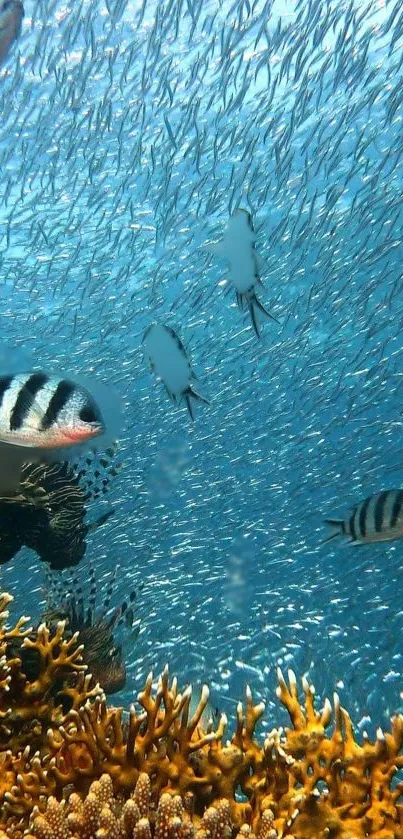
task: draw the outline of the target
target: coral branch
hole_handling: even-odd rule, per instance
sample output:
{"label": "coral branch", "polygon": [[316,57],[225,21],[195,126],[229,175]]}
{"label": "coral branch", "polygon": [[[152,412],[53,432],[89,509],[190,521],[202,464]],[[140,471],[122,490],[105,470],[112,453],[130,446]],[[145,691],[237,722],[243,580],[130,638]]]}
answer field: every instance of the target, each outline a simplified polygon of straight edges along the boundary
{"label": "coral branch", "polygon": [[[264,709],[263,703],[254,704],[250,688],[246,689],[246,702],[238,704],[234,734],[227,740],[227,717],[222,715],[215,730],[204,730],[202,722],[208,699],[208,688],[204,687],[194,713],[190,714],[191,688],[179,692],[176,678],[170,681],[167,667],[154,687],[151,673],[127,716],[122,708],[108,707],[104,696],[90,687],[90,679],[83,666],[77,639],[65,640],[61,623],[53,636],[43,624],[34,637],[26,635],[26,618],[20,620],[12,630],[7,628],[9,596],[0,598],[0,839],[80,839],[240,839],[318,839],[323,836],[332,839],[403,839],[403,786],[398,773],[403,767],[403,716],[393,717],[390,732],[378,729],[375,740],[357,743],[350,717],[335,694],[332,706],[327,699],[320,711],[316,707],[314,687],[303,677],[301,703],[295,674],[290,670],[287,681],[279,671],[278,698],[288,711],[292,725],[284,731],[273,727],[262,746],[255,733]],[[19,648],[28,649],[36,656],[36,678],[28,679],[17,653]],[[66,683],[66,674],[74,681]]]}

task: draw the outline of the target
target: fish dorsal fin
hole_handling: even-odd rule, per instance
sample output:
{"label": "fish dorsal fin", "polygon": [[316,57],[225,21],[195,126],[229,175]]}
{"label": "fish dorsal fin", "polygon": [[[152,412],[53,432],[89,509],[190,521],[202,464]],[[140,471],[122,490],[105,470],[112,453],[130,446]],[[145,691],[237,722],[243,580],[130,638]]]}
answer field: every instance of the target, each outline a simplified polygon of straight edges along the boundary
{"label": "fish dorsal fin", "polygon": [[119,565],[116,565],[113,572],[107,588],[102,608],[101,620],[105,617],[108,611],[111,599],[115,586],[117,573],[119,569]]}
{"label": "fish dorsal fin", "polygon": [[113,463],[117,450],[117,444],[105,451],[98,454],[95,452],[88,453],[85,458],[79,459],[74,463],[76,475],[85,496],[86,501],[99,499],[107,494],[110,488],[111,481],[118,475],[123,465],[123,462]]}

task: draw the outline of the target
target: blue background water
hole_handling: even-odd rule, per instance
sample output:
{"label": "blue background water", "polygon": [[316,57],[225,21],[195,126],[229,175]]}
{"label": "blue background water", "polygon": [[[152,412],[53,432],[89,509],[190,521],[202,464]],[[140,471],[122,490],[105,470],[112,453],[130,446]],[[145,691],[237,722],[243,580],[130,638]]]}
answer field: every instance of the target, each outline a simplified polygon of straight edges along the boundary
{"label": "blue background water", "polygon": [[[91,555],[101,584],[119,563],[118,600],[130,586],[145,582],[139,605],[144,627],[135,645],[128,644],[129,682],[119,701],[130,702],[151,668],[157,675],[167,660],[183,684],[209,682],[215,704],[230,712],[249,682],[255,698],[267,700],[267,726],[283,719],[274,697],[277,664],[309,675],[322,699],[336,688],[357,725],[371,733],[402,705],[402,543],[352,549],[335,542],[323,546],[323,518],[344,514],[352,504],[380,489],[403,486],[402,429],[401,171],[400,18],[396,4],[357,3],[355,22],[340,41],[353,4],[327,3],[171,3],[27,2],[21,39],[1,71],[0,88],[0,299],[4,370],[28,360],[33,367],[97,376],[116,389],[125,407],[119,455],[125,463],[108,496],[116,515],[92,535],[80,574],[85,581]],[[225,264],[210,255],[202,245],[222,235],[232,209],[246,206],[253,214],[265,286],[258,294],[281,322],[265,322],[259,342],[251,329],[249,314],[238,311]],[[198,406],[193,425],[184,406],[174,407],[147,367],[140,344],[145,328],[154,320],[174,326],[183,341],[210,406]],[[1,570],[1,585],[15,595],[17,613],[39,614],[44,572],[34,554],[25,551]],[[97,504],[90,505],[89,519],[100,513]]]}

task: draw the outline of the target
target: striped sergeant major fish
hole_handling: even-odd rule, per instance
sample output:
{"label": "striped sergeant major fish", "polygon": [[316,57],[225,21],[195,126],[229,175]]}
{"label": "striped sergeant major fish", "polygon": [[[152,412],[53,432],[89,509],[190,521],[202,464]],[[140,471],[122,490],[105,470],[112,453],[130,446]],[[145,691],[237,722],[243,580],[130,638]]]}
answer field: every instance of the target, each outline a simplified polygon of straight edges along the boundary
{"label": "striped sergeant major fish", "polygon": [[331,527],[332,531],[325,542],[329,541],[339,535],[350,536],[349,545],[360,545],[399,539],[403,538],[403,489],[391,489],[380,492],[365,499],[354,507],[349,518],[343,519],[325,519],[325,523]]}
{"label": "striped sergeant major fish", "polygon": [[24,16],[24,8],[21,0],[0,0],[0,66],[4,61],[14,41],[18,39],[21,31],[22,20]]}
{"label": "striped sergeant major fish", "polygon": [[[69,459],[66,451],[98,438],[104,438],[107,428],[104,418],[98,403],[86,387],[70,379],[41,372],[28,372],[0,376],[0,491],[2,495],[18,490],[22,464],[35,462],[60,461]],[[91,388],[100,392],[98,384],[92,383]],[[106,394],[102,398],[106,404]]]}
{"label": "striped sergeant major fish", "polygon": [[142,342],[152,370],[162,381],[170,398],[175,404],[179,404],[182,399],[184,399],[191,419],[194,420],[194,415],[192,399],[209,404],[207,399],[196,391],[194,384],[196,377],[192,370],[186,351],[181,341],[176,333],[172,328],[162,324],[152,324],[145,331]]}
{"label": "striped sergeant major fish", "polygon": [[259,285],[263,287],[259,271],[259,258],[254,246],[255,236],[251,214],[244,209],[236,208],[230,218],[222,240],[217,243],[208,244],[206,248],[212,253],[224,258],[229,264],[229,280],[235,290],[238,307],[243,310],[248,309],[251,317],[253,328],[257,337],[260,337],[260,326],[258,318],[258,312],[279,324],[277,319],[266,309],[257,297],[256,291]]}

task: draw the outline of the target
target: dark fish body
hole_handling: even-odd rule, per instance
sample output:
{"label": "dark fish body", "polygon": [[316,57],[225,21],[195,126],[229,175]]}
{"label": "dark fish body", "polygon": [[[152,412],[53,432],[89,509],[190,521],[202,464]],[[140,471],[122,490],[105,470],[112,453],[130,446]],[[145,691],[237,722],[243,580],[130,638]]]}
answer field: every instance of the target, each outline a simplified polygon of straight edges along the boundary
{"label": "dark fish body", "polygon": [[106,491],[109,477],[104,477],[101,489],[92,484],[89,491],[84,480],[86,473],[84,469],[78,475],[72,466],[64,462],[52,464],[26,464],[22,467],[20,490],[13,496],[0,497],[0,564],[4,564],[15,556],[24,545],[36,552],[41,560],[47,563],[53,569],[60,569],[77,565],[84,556],[86,548],[86,538],[89,531],[103,524],[112,512],[104,513],[96,522],[87,525],[85,518],[87,510],[86,503],[91,497],[97,497]]}
{"label": "dark fish body", "polygon": [[178,404],[183,398],[186,403],[189,414],[194,420],[193,408],[191,398],[208,404],[208,400],[196,391],[194,383],[195,378],[184,346],[177,334],[172,328],[162,324],[152,324],[145,332],[143,338],[143,345],[153,371],[162,381],[172,401]]}
{"label": "dark fish body", "polygon": [[13,43],[20,36],[22,20],[24,16],[24,8],[20,0],[0,0],[0,65],[3,63]]}
{"label": "dark fish body", "polygon": [[325,542],[339,535],[344,535],[350,537],[350,544],[369,544],[403,538],[403,489],[391,489],[376,494],[367,498],[354,507],[350,516],[344,520],[326,519],[326,523],[334,530]]}

